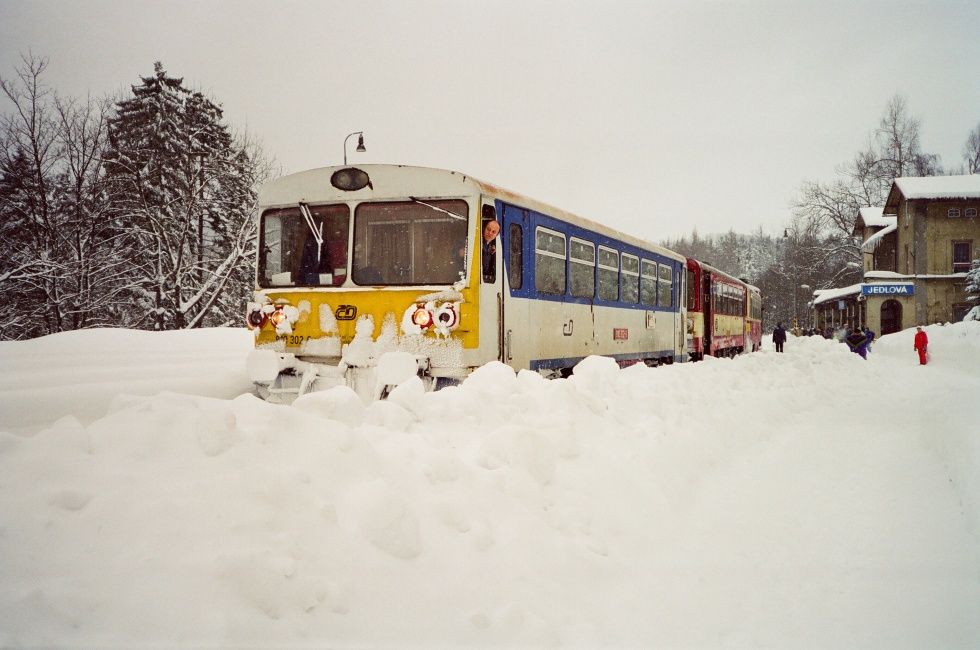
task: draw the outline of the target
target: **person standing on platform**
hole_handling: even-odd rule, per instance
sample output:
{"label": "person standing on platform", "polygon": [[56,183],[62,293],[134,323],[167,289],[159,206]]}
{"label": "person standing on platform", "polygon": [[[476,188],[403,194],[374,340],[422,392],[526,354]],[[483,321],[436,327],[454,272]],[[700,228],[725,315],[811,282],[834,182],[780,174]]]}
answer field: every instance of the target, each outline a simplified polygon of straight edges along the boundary
{"label": "person standing on platform", "polygon": [[784,351],[783,346],[787,337],[786,332],[781,323],[778,323],[772,334],[772,340],[775,345],[777,352],[781,353]]}
{"label": "person standing on platform", "polygon": [[928,340],[928,336],[921,326],[917,326],[914,341],[914,348],[918,353],[920,365],[927,365],[928,359],[927,352]]}

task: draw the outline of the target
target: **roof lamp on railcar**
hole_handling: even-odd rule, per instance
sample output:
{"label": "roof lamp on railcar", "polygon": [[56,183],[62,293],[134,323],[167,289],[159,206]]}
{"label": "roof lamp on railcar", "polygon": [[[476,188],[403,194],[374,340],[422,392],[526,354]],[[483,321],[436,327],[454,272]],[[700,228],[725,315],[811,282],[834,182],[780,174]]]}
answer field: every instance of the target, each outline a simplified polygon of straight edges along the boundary
{"label": "roof lamp on railcar", "polygon": [[365,187],[373,188],[367,173],[362,170],[352,167],[338,170],[331,177],[331,183],[333,187],[345,191],[354,191],[359,190]]}

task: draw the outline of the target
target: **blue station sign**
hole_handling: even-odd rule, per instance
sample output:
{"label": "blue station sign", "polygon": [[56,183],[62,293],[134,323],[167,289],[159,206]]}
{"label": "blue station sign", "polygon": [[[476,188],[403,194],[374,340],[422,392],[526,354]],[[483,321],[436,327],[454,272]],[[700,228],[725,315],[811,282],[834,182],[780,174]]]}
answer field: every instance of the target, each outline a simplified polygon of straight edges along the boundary
{"label": "blue station sign", "polygon": [[865,296],[910,296],[914,295],[914,283],[872,283],[872,284],[862,284],[862,294]]}

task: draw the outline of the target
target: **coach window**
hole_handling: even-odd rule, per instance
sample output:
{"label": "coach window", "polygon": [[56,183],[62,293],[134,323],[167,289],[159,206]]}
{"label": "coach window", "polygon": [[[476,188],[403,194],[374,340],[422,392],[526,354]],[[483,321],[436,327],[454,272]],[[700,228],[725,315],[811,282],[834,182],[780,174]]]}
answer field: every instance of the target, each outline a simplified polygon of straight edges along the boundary
{"label": "coach window", "polygon": [[643,258],[640,263],[640,302],[645,305],[656,306],[657,302],[656,290],[657,278],[657,263]]}
{"label": "coach window", "polygon": [[620,296],[623,303],[638,303],[639,259],[635,256],[623,253],[622,258],[622,270],[620,278]]}
{"label": "coach window", "polygon": [[520,224],[512,223],[509,228],[509,255],[508,278],[511,290],[521,289],[523,284],[523,230]]}
{"label": "coach window", "polygon": [[569,241],[569,287],[571,296],[592,298],[595,293],[595,247],[592,243],[572,237]]}
{"label": "coach window", "polygon": [[672,269],[667,265],[661,264],[659,267],[659,288],[658,292],[659,298],[658,302],[660,307],[672,307]]}
{"label": "coach window", "polygon": [[535,289],[543,293],[556,294],[563,294],[565,290],[566,270],[565,236],[560,233],[539,227],[535,233]]}
{"label": "coach window", "polygon": [[615,301],[618,297],[619,269],[618,252],[600,245],[598,253],[598,297],[602,300]]}

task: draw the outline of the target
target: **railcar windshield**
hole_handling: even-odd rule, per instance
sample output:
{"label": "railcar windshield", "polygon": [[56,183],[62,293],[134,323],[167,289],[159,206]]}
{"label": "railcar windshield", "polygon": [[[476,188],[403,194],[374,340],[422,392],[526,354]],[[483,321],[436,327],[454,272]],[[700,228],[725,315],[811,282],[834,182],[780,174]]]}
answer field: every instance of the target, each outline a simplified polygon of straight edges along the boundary
{"label": "railcar windshield", "polygon": [[468,206],[464,200],[425,199],[408,201],[360,203],[355,209],[354,222],[354,249],[352,271],[352,280],[359,285],[391,285],[450,284],[459,280],[466,273]]}
{"label": "railcar windshield", "polygon": [[346,204],[312,206],[298,205],[294,207],[267,210],[262,214],[259,265],[259,285],[263,287],[304,286],[339,286],[345,281],[347,270],[349,221],[349,209]]}

